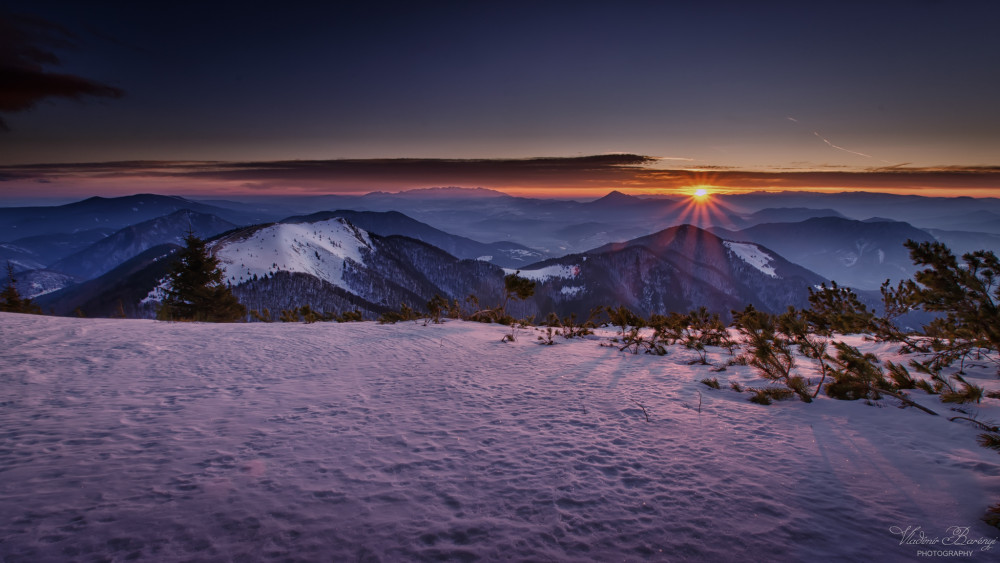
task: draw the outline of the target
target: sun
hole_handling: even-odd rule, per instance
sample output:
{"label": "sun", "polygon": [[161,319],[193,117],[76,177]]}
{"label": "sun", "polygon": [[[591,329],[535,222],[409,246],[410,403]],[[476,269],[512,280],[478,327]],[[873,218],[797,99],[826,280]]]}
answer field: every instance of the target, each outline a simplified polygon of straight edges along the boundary
{"label": "sun", "polygon": [[709,194],[708,190],[704,188],[697,188],[693,193],[694,198],[702,199],[706,198]]}

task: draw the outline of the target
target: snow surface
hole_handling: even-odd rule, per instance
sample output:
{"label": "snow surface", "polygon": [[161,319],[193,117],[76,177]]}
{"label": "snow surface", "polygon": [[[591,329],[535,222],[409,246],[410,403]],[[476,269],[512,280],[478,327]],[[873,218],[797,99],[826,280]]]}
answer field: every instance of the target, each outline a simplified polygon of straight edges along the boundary
{"label": "snow surface", "polygon": [[579,275],[580,269],[579,265],[553,265],[531,270],[508,268],[503,269],[508,275],[519,271],[519,277],[541,282],[554,278],[573,278]]}
{"label": "snow surface", "polygon": [[729,241],[724,241],[725,246],[730,249],[733,253],[743,261],[765,274],[773,278],[778,277],[771,262],[773,261],[773,257],[763,251],[760,247],[755,244],[749,243],[741,243]]}
{"label": "snow surface", "polygon": [[527,249],[523,249],[511,248],[504,251],[509,257],[514,257],[527,258],[536,257],[542,254],[533,250]]}
{"label": "snow surface", "polygon": [[363,250],[373,248],[368,233],[339,218],[312,223],[292,224],[279,223],[257,230],[249,236],[237,239],[225,238],[219,240],[214,247],[215,254],[220,260],[227,282],[236,285],[250,280],[255,276],[262,277],[279,271],[306,273],[340,287],[344,287],[342,280],[345,260],[351,260],[359,264],[363,264]]}
{"label": "snow surface", "polygon": [[[611,332],[542,347],[533,328],[518,330],[516,343],[500,342],[508,327],[459,322],[440,325],[355,323],[197,324],[131,320],[58,318],[0,313],[0,561],[259,561],[531,560],[536,561],[907,561],[933,546],[903,545],[891,528],[919,527],[929,537],[951,538],[950,526],[968,526],[967,539],[994,539],[1000,532],[978,521],[987,506],[1000,500],[1000,455],[976,445],[976,428],[918,411],[821,398],[812,404],[790,401],[759,407],[728,387],[728,382],[762,386],[750,367],[734,366],[719,374],[689,363],[693,353],[674,346],[667,357],[632,355],[605,345]],[[1000,546],[946,546],[973,552],[948,561],[993,561]],[[998,400],[964,408],[986,419],[1000,419]],[[941,413],[954,415],[937,398],[913,391],[913,398]],[[892,360],[895,346],[848,341]],[[967,376],[991,389],[999,382],[986,368]],[[724,388],[712,391],[698,380],[717,376]],[[711,360],[723,363],[727,352],[712,348]]]}

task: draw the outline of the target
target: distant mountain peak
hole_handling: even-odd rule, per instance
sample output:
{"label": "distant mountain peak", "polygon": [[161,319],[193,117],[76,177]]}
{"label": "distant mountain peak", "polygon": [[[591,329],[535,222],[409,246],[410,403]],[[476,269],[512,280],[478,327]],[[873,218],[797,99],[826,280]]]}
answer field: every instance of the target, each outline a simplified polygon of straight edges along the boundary
{"label": "distant mountain peak", "polygon": [[113,202],[132,203],[140,201],[163,201],[184,202],[195,203],[181,196],[146,193],[139,193],[128,195],[110,197],[94,196],[75,202],[76,204],[106,202]]}
{"label": "distant mountain peak", "polygon": [[598,252],[617,251],[630,246],[643,246],[655,251],[675,247],[694,248],[695,245],[707,243],[713,245],[721,244],[722,239],[711,232],[691,224],[683,224],[666,228],[651,234],[643,236],[627,241],[610,243],[594,249],[588,252]]}
{"label": "distant mountain peak", "polygon": [[475,199],[511,197],[505,193],[481,187],[471,188],[450,186],[446,187],[419,188],[394,192],[372,192],[362,197],[369,198],[382,198],[391,197],[412,199],[416,198],[427,199]]}
{"label": "distant mountain peak", "polygon": [[608,204],[615,205],[642,203],[642,199],[637,197],[626,194],[616,190],[613,190],[606,195],[589,203],[594,204]]}

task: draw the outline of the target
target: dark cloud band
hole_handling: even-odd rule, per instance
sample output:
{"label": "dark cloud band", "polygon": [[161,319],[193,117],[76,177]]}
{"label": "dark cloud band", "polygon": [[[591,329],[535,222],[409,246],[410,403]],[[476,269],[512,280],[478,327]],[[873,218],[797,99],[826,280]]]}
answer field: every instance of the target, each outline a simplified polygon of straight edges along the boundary
{"label": "dark cloud band", "polygon": [[128,182],[133,187],[149,181],[166,181],[208,193],[231,190],[237,187],[258,193],[269,192],[279,194],[289,189],[302,193],[362,193],[371,191],[443,186],[482,187],[523,192],[534,190],[572,192],[619,189],[649,192],[682,189],[694,186],[712,186],[725,191],[817,189],[828,190],[891,190],[918,193],[924,190],[961,189],[996,195],[1000,186],[1000,167],[946,168],[891,168],[854,171],[752,171],[733,169],[667,169],[655,158],[628,153],[571,158],[478,159],[369,159],[227,162],[134,161],[126,162],[0,166],[0,182],[34,181],[40,179],[55,181]]}
{"label": "dark cloud band", "polygon": [[[30,109],[42,100],[55,97],[60,98],[80,99],[86,96],[114,98],[120,98],[125,93],[121,89],[85,78],[69,74],[50,72],[44,69],[42,65],[56,65],[60,62],[52,48],[69,48],[75,45],[72,34],[60,26],[33,17],[19,16],[0,13],[0,113],[22,112]],[[8,130],[5,121],[0,117],[0,130]]]}

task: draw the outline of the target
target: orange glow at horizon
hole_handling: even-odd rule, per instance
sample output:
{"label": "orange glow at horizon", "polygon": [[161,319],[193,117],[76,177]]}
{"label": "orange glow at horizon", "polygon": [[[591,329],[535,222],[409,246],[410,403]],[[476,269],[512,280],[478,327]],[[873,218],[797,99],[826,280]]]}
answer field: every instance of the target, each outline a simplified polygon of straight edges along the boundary
{"label": "orange glow at horizon", "polygon": [[942,197],[1000,197],[1000,167],[973,169],[902,169],[847,172],[761,172],[733,170],[676,170],[611,166],[595,169],[577,166],[551,168],[517,165],[428,161],[429,171],[419,162],[343,161],[332,160],[323,162],[190,162],[158,161],[8,166],[0,166],[0,199],[42,195],[56,198],[116,197],[138,193],[155,193],[193,197],[359,195],[375,191],[394,192],[446,186],[480,187],[519,197],[538,198],[599,199],[614,190],[631,196],[659,198],[685,202],[693,198],[705,203],[724,204],[728,196],[756,192],[813,192],[824,193],[863,192]]}

